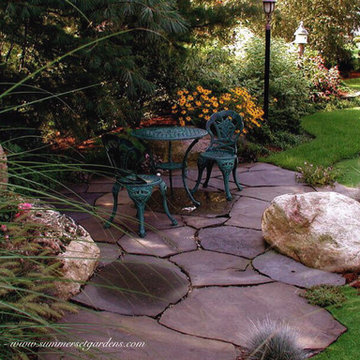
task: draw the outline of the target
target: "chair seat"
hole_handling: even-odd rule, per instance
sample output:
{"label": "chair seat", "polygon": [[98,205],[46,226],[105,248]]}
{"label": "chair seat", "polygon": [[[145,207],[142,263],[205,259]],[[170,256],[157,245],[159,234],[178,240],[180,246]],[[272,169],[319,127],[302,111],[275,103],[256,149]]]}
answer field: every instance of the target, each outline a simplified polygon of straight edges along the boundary
{"label": "chair seat", "polygon": [[218,160],[230,160],[235,159],[238,157],[234,154],[232,154],[224,151],[206,151],[208,152],[201,153],[200,156],[207,159]]}
{"label": "chair seat", "polygon": [[155,186],[159,184],[163,181],[160,176],[154,175],[136,174],[138,175],[132,175],[125,177],[120,178],[118,181],[121,185],[126,186]]}

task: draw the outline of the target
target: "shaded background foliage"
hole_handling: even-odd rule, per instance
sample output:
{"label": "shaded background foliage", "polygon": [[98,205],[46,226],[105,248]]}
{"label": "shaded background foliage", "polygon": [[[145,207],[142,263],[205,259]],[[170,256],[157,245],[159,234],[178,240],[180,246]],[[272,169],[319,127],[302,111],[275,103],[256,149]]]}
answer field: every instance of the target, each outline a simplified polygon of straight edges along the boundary
{"label": "shaded background foliage", "polygon": [[[55,58],[97,39],[122,31],[130,31],[83,48],[43,71],[6,96],[0,96],[0,116],[2,125],[33,128],[35,135],[42,133],[47,142],[55,138],[70,136],[79,141],[90,138],[110,129],[125,125],[136,126],[144,115],[170,114],[171,100],[178,88],[200,85],[219,93],[236,86],[247,86],[261,101],[262,95],[263,40],[258,40],[241,61],[232,50],[223,45],[234,43],[237,26],[248,26],[263,39],[264,21],[261,0],[169,0],[125,0],[32,0],[25,2],[8,0],[0,2],[0,66],[1,76],[0,93]],[[284,0],[278,3],[274,19],[274,34],[291,41],[300,19],[310,31],[311,46],[321,51],[327,65],[338,62],[345,68],[351,66],[348,48],[359,20],[359,3],[348,0],[305,0],[297,2]],[[304,93],[304,82],[290,65],[290,57],[273,41],[272,98],[279,101],[272,107],[274,122],[267,125],[275,130],[297,132],[298,119],[305,110]],[[8,139],[9,133],[3,131],[0,137]],[[284,65],[289,74],[278,69]]]}

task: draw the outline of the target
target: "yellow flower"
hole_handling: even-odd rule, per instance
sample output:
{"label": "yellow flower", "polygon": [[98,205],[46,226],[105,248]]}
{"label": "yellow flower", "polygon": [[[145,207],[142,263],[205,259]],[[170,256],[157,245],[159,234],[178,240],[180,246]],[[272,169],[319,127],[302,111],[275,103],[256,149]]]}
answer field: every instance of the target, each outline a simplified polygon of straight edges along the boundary
{"label": "yellow flower", "polygon": [[214,101],[213,105],[215,108],[219,107],[219,103],[215,102]]}
{"label": "yellow flower", "polygon": [[185,121],[183,119],[179,119],[181,120],[178,122],[180,122],[180,126],[183,126],[181,127],[185,126]]}
{"label": "yellow flower", "polygon": [[177,95],[181,96],[182,94],[183,96],[183,91],[179,90],[177,93]]}
{"label": "yellow flower", "polygon": [[196,106],[200,106],[203,104],[199,101],[197,101],[195,102]]}
{"label": "yellow flower", "polygon": [[228,107],[224,107],[224,110],[229,110],[229,108]]}
{"label": "yellow flower", "polygon": [[181,114],[184,114],[182,115],[186,114],[186,110],[182,110],[184,111],[181,111]]}
{"label": "yellow flower", "polygon": [[198,94],[198,92],[193,92],[193,96],[197,96]]}
{"label": "yellow flower", "polygon": [[212,105],[208,103],[205,104],[206,107],[210,107]]}
{"label": "yellow flower", "polygon": [[189,117],[188,115],[186,118],[187,121],[190,121],[191,119],[190,115]]}
{"label": "yellow flower", "polygon": [[176,103],[175,105],[172,106],[172,109],[176,109],[177,107]]}
{"label": "yellow flower", "polygon": [[207,122],[210,118],[210,116],[208,115],[204,117],[206,121],[207,119]]}
{"label": "yellow flower", "polygon": [[179,111],[176,110],[172,110],[172,114],[175,114]]}
{"label": "yellow flower", "polygon": [[209,112],[209,109],[203,109],[202,112],[206,114],[207,113]]}
{"label": "yellow flower", "polygon": [[188,101],[190,101],[194,100],[194,97],[190,95],[187,97]]}
{"label": "yellow flower", "polygon": [[201,118],[205,115],[202,114],[199,114],[198,117]]}

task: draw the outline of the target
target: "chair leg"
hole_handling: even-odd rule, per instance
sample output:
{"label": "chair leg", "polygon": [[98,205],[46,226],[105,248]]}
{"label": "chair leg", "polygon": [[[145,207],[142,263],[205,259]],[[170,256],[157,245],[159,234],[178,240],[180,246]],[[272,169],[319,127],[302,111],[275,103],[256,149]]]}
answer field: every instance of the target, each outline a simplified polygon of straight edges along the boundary
{"label": "chair leg", "polygon": [[170,213],[168,208],[166,194],[167,186],[164,181],[162,181],[159,186],[160,190],[163,200],[163,206],[166,214],[171,221],[173,226],[175,226],[178,224],[176,219],[172,217],[172,216]]}
{"label": "chair leg", "polygon": [[104,226],[105,228],[109,228],[116,214],[118,205],[118,194],[120,190],[123,187],[117,182],[115,182],[112,189],[113,199],[113,208],[112,213],[109,219],[105,224]]}
{"label": "chair leg", "polygon": [[190,192],[193,194],[197,191],[201,181],[203,172],[206,166],[207,160],[199,156],[198,161],[197,159],[198,173],[198,177],[196,183],[194,187]]}
{"label": "chair leg", "polygon": [[236,157],[235,162],[235,164],[233,170],[233,175],[234,181],[239,191],[241,191],[243,188],[238,181],[237,176],[237,172],[236,172],[238,164],[238,160]]}
{"label": "chair leg", "polygon": [[147,202],[151,196],[153,188],[152,186],[131,186],[127,187],[127,190],[130,198],[131,198],[135,205],[137,210],[137,216],[139,223],[139,234],[142,238],[146,236],[144,221],[144,216],[145,206]]}
{"label": "chair leg", "polygon": [[206,188],[207,188],[211,175],[212,170],[214,163],[214,161],[210,160],[208,160],[207,163],[206,168],[207,170],[207,174],[205,182],[203,183],[203,187]]}
{"label": "chair leg", "polygon": [[232,169],[233,171],[234,165],[235,160],[231,160],[221,161],[219,160],[217,163],[222,173],[224,182],[224,186],[226,195],[226,199],[229,201],[233,199],[232,198],[229,187],[229,179]]}

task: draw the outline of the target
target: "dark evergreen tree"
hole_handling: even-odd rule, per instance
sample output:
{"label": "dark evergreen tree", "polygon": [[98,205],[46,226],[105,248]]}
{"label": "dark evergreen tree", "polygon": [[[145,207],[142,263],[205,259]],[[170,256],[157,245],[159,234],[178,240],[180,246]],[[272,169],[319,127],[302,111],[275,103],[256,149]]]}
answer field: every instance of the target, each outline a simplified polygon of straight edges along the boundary
{"label": "dark evergreen tree", "polygon": [[[86,138],[98,132],[124,122],[135,123],[140,117],[141,99],[154,90],[155,85],[150,81],[157,77],[150,68],[146,51],[165,43],[171,47],[169,39],[174,34],[184,31],[186,27],[185,22],[176,10],[174,1],[156,0],[65,0],[31,0],[24,2],[10,0],[0,2],[0,16],[1,94],[1,124],[28,126],[42,129],[47,133],[60,130],[62,135],[75,135],[80,138]],[[42,67],[46,68],[6,95],[3,94],[15,83]],[[51,66],[45,67],[48,63],[69,52],[73,52]],[[79,51],[72,51],[83,46]]]}

